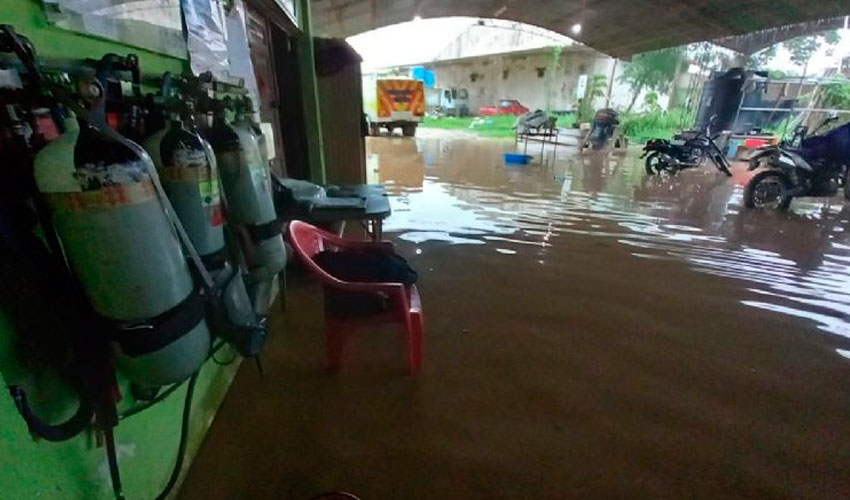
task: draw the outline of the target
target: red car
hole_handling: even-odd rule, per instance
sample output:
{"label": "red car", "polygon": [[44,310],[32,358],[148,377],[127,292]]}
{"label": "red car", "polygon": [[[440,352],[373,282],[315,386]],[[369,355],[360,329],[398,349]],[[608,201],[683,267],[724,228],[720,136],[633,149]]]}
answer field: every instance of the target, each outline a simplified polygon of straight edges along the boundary
{"label": "red car", "polygon": [[509,100],[500,100],[497,106],[484,106],[479,109],[479,116],[513,115],[522,115],[529,112],[529,109],[522,105],[516,100]]}

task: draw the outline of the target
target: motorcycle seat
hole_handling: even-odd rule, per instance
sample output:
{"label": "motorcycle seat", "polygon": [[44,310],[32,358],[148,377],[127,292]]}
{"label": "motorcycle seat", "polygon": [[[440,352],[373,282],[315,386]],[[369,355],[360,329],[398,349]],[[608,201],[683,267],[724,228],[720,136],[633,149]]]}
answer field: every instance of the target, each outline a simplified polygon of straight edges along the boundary
{"label": "motorcycle seat", "polygon": [[674,139],[670,141],[670,144],[673,146],[685,146],[687,143],[688,142],[684,140],[680,140]]}

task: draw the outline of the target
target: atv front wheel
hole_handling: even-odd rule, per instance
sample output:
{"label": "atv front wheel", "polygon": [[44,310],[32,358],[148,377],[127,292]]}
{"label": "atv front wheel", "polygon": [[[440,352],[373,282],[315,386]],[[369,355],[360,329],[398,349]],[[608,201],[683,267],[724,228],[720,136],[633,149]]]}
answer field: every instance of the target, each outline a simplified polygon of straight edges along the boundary
{"label": "atv front wheel", "polygon": [[789,207],[793,197],[789,193],[791,186],[790,182],[787,176],[780,172],[773,170],[768,170],[756,174],[749,182],[745,188],[744,193],[744,205],[749,208],[785,210]]}

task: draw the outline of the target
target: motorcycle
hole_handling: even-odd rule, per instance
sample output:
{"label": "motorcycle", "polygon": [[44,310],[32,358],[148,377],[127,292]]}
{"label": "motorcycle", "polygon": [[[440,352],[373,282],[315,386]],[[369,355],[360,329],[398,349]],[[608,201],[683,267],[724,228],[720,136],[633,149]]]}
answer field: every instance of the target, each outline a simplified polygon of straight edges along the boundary
{"label": "motorcycle", "polygon": [[[794,197],[815,196],[834,196],[842,186],[845,199],[850,200],[850,121],[823,134],[817,135],[808,135],[805,129],[799,130],[794,141],[761,148],[750,158],[749,171],[762,170],[755,174],[745,187],[744,194],[744,204],[749,208],[766,208],[784,210],[788,208]],[[838,117],[830,117],[812,132],[813,134],[829,123],[835,121]]]}
{"label": "motorcycle", "polygon": [[645,158],[645,170],[648,175],[656,175],[664,173],[673,174],[686,169],[699,167],[707,156],[713,162],[716,168],[728,176],[732,176],[730,163],[715,142],[716,136],[712,136],[710,130],[716,118],[713,117],[704,131],[686,131],[676,135],[672,141],[664,139],[652,139],[645,144],[641,158]]}

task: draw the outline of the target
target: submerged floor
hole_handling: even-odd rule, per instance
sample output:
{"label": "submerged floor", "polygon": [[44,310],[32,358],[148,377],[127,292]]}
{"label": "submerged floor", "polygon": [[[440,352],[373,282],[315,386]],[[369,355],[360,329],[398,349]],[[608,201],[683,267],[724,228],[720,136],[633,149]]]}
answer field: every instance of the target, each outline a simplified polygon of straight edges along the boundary
{"label": "submerged floor", "polygon": [[306,276],[292,278],[289,314],[273,318],[274,335],[264,360],[268,372],[263,379],[245,362],[187,478],[181,499],[242,498],[307,499],[327,490],[349,490],[365,500],[462,498],[474,499],[654,497],[735,498],[837,498],[850,496],[850,230],[850,206],[837,199],[796,201],[788,214],[754,213],[741,208],[742,171],[730,180],[706,168],[663,181],[645,177],[637,157],[571,157],[566,149],[545,165],[506,168],[500,156],[512,143],[421,131],[419,139],[370,138],[370,174],[392,191],[394,213],[384,230],[419,272],[426,317],[426,366],[419,379],[404,378],[400,338],[387,330],[355,338],[342,376],[324,374],[320,291]]}

